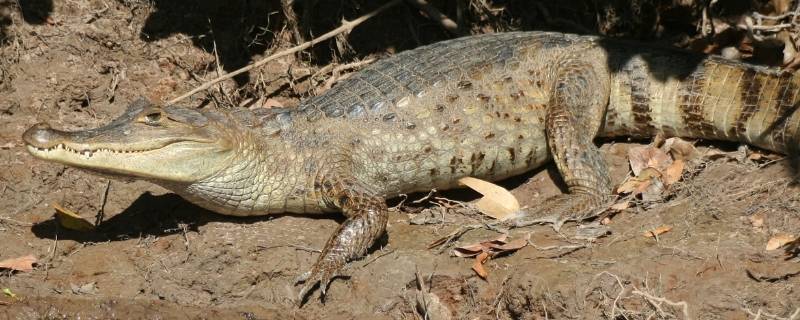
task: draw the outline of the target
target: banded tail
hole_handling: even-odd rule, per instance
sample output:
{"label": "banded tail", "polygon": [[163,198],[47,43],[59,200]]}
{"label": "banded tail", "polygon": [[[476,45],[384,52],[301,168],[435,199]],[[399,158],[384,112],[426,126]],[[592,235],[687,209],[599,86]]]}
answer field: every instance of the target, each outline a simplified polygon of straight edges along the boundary
{"label": "banded tail", "polygon": [[725,60],[717,57],[708,57],[686,53],[679,55],[638,55],[618,64],[618,70],[613,74],[610,102],[601,136],[622,136],[647,137],[659,133],[674,136],[742,142],[777,152],[786,153],[800,144],[800,74],[777,71],[773,69]]}

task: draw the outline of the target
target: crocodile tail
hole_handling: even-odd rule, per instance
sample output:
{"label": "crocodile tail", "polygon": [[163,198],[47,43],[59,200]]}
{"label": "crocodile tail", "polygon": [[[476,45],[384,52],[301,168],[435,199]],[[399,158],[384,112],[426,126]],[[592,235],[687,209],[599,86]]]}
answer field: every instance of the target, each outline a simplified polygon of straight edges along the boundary
{"label": "crocodile tail", "polygon": [[639,56],[625,62],[613,76],[610,100],[601,136],[628,136],[642,138],[649,137],[660,133],[666,136],[721,140],[740,142],[783,153],[796,146],[800,130],[800,75],[718,58],[687,54],[663,56],[655,63]]}

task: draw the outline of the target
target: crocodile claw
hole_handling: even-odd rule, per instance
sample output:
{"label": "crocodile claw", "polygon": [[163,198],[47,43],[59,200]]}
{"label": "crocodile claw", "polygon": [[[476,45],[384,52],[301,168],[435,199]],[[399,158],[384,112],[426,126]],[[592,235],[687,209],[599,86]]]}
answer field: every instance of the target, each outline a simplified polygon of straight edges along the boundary
{"label": "crocodile claw", "polygon": [[298,294],[297,301],[298,307],[302,307],[307,297],[318,284],[320,288],[320,300],[324,300],[328,286],[334,277],[332,270],[321,270],[315,267],[310,271],[304,273],[298,276],[295,280],[295,285],[303,284]]}

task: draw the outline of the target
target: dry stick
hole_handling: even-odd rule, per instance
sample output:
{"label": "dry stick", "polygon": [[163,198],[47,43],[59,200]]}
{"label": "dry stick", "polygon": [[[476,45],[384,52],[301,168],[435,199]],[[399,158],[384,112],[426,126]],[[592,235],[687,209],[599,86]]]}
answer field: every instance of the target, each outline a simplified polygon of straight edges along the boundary
{"label": "dry stick", "polygon": [[391,7],[400,3],[403,0],[394,0],[387,3],[375,10],[358,18],[351,21],[344,21],[341,26],[324,34],[319,37],[289,49],[274,54],[247,66],[241,68],[211,80],[188,92],[180,96],[169,101],[167,104],[174,104],[197,93],[208,89],[212,86],[222,81],[230,79],[238,75],[263,65],[271,61],[306,49],[314,45],[331,38],[343,32],[348,32],[358,25]]}
{"label": "dry stick", "polygon": [[684,318],[688,320],[691,319],[688,308],[688,304],[684,301],[675,302],[662,297],[658,297],[654,296],[642,291],[637,290],[633,290],[632,293],[642,296],[647,299],[650,300],[665,303],[671,306],[680,307],[683,314]]}
{"label": "dry stick", "polygon": [[455,35],[460,35],[458,24],[451,19],[447,16],[443,14],[437,9],[424,0],[407,0],[408,3],[413,5],[419,9],[425,12],[430,19],[438,23],[446,30],[451,33]]}

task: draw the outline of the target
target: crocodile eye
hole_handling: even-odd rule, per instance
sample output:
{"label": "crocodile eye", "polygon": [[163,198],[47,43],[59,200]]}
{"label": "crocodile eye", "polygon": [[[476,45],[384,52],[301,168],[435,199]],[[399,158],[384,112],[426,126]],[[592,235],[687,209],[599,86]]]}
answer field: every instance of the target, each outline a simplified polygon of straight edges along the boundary
{"label": "crocodile eye", "polygon": [[159,121],[160,121],[162,117],[161,112],[153,112],[146,115],[145,115],[144,119],[147,124],[157,125]]}

